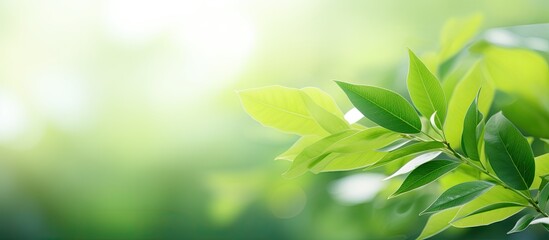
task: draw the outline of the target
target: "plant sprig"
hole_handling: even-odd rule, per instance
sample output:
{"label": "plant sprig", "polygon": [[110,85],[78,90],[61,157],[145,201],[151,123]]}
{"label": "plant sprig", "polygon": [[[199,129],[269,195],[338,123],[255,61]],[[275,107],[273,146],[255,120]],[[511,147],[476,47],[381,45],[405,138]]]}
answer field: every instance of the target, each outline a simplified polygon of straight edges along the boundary
{"label": "plant sprig", "polygon": [[[509,233],[521,231],[531,224],[549,222],[548,204],[549,200],[549,182],[545,177],[538,188],[536,177],[542,177],[549,174],[544,168],[536,168],[536,164],[549,164],[549,154],[539,156],[537,162],[527,140],[512,122],[500,112],[489,117],[485,102],[491,102],[495,91],[487,79],[479,78],[479,64],[462,80],[469,88],[462,87],[460,91],[469,91],[464,95],[455,93],[448,102],[439,80],[411,50],[409,72],[406,83],[413,104],[397,93],[380,87],[337,82],[354,106],[367,118],[380,126],[367,128],[357,124],[346,124],[342,113],[329,96],[316,88],[294,89],[275,86],[239,92],[242,102],[247,111],[262,124],[302,136],[298,142],[278,158],[291,161],[291,166],[283,176],[293,178],[308,172],[346,171],[356,169],[371,169],[398,162],[405,164],[395,175],[409,172],[401,186],[391,197],[396,197],[411,191],[415,191],[441,178],[456,178],[458,183],[452,186],[445,186],[445,191],[422,213],[429,213],[438,221],[448,221],[447,225],[431,225],[435,221],[429,221],[420,238],[430,237],[450,226],[470,227],[490,224],[507,218],[527,208],[534,209],[537,215],[526,214]],[[473,179],[461,179],[450,174],[470,171],[459,166],[467,165],[476,172],[478,177]],[[533,197],[529,190],[537,190],[537,197]],[[475,81],[479,81],[474,89],[468,86]],[[440,157],[439,152],[444,152],[447,157]],[[488,85],[480,92],[483,82]],[[457,106],[455,98],[463,102]],[[455,121],[456,116],[464,120]],[[461,137],[456,141],[456,135]]]}

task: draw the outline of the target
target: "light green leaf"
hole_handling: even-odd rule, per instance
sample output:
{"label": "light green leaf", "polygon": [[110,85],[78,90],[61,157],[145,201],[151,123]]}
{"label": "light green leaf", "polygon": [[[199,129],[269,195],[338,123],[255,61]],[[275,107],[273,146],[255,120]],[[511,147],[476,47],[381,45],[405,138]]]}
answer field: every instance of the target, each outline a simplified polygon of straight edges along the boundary
{"label": "light green leaf", "polygon": [[494,85],[487,79],[487,75],[483,72],[485,71],[481,65],[477,63],[473,67],[457,85],[449,101],[448,110],[445,124],[443,128],[447,141],[455,148],[461,145],[461,136],[463,129],[463,125],[466,113],[471,103],[475,98],[481,86],[482,90],[478,99],[478,110],[487,117],[494,95]]}
{"label": "light green leaf", "polygon": [[355,130],[348,130],[343,132],[331,135],[322,139],[307,147],[298,155],[292,163],[291,167],[283,175],[288,178],[293,178],[301,175],[308,171],[309,168],[330,154],[326,153],[326,149],[336,142],[344,138],[352,135],[359,131]]}
{"label": "light green leaf", "polygon": [[448,224],[452,220],[459,209],[457,208],[452,208],[450,209],[442,210],[430,216],[427,222],[420,235],[416,239],[425,239],[433,236],[443,231],[452,225]]}
{"label": "light green leaf", "polygon": [[341,117],[335,115],[322,107],[314,101],[312,99],[306,92],[302,91],[301,96],[310,114],[319,125],[328,132],[332,134],[340,132],[349,129],[350,125]]}
{"label": "light green leaf", "polygon": [[337,82],[340,87],[341,87],[355,107],[366,117],[381,126],[390,130],[403,133],[419,133],[421,130],[421,121],[416,111],[403,97],[392,91],[385,89],[371,86],[357,85],[341,82]]}
{"label": "light green leaf", "polygon": [[502,208],[477,214],[469,217],[464,217],[472,213],[488,206],[500,203],[514,203],[524,205],[529,204],[526,200],[514,192],[507,189],[501,186],[496,186],[485,192],[485,193],[461,207],[458,213],[454,218],[462,220],[452,222],[453,226],[462,228],[487,225],[496,222],[501,221],[515,214],[523,209],[525,207],[516,207]]}
{"label": "light green leaf", "polygon": [[526,229],[534,219],[536,216],[536,214],[527,214],[523,216],[516,222],[516,223],[514,227],[508,232],[506,233],[509,234],[519,232],[520,232]]}
{"label": "light green leaf", "polygon": [[248,114],[257,121],[266,126],[275,128],[284,132],[293,133],[300,135],[317,135],[324,136],[328,134],[315,120],[311,115],[300,93],[305,91],[314,102],[331,113],[337,116],[343,116],[330,96],[317,89],[308,88],[301,90],[277,86],[267,87],[245,90],[238,92],[241,101]]}
{"label": "light green leaf", "polygon": [[458,52],[475,36],[479,29],[482,22],[482,17],[480,14],[476,14],[469,17],[463,18],[453,18],[447,21],[444,26],[441,35],[441,40],[440,61],[442,62],[452,57]]}
{"label": "light green leaf", "polygon": [[523,209],[526,207],[522,204],[510,202],[500,202],[502,203],[497,203],[483,207],[473,212],[459,218],[456,218],[452,220],[452,222],[456,222],[469,217],[475,217],[475,216],[487,213],[491,213],[493,211],[506,208],[510,208]]}
{"label": "light green leaf", "polygon": [[277,160],[282,160],[293,161],[298,154],[303,151],[303,149],[311,145],[321,139],[321,137],[310,135],[312,136],[304,136],[299,139],[286,151],[281,154],[274,159]]}
{"label": "light green leaf", "polygon": [[464,122],[461,145],[464,152],[469,158],[473,160],[480,161],[480,158],[478,150],[478,142],[480,133],[478,132],[479,126],[483,118],[482,113],[478,109],[478,93],[476,99],[472,102],[466,114]]}
{"label": "light green leaf", "polygon": [[486,124],[484,137],[485,143],[485,149],[488,160],[491,166],[498,177],[509,186],[518,190],[527,190],[532,184],[535,174],[535,165],[533,153],[526,139],[512,123],[504,117],[501,112],[491,117]]}
{"label": "light green leaf", "polygon": [[539,54],[533,51],[522,49],[515,49],[492,46],[488,46],[483,51],[483,62],[492,80],[498,89],[519,99],[517,102],[503,109],[504,114],[518,127],[529,133],[529,135],[548,138],[549,136],[549,93],[549,69],[546,60]]}
{"label": "light green leaf", "polygon": [[346,153],[360,152],[373,150],[383,146],[400,138],[399,134],[388,130],[381,127],[372,127],[374,128],[365,129],[338,141],[337,143],[331,146],[326,150],[331,152]]}
{"label": "light green leaf", "polygon": [[400,148],[411,143],[415,143],[412,140],[408,139],[397,139],[397,140],[387,145],[382,148],[378,149],[378,151],[383,152],[388,152],[399,149]]}
{"label": "light green leaf", "polygon": [[370,167],[371,168],[379,167],[397,159],[411,155],[416,154],[427,152],[434,150],[440,149],[444,149],[444,144],[440,142],[434,141],[429,142],[420,142],[412,144],[396,150],[392,151],[387,154],[379,161]]}
{"label": "light green leaf", "polygon": [[394,197],[404,193],[415,189],[423,186],[436,180],[440,177],[449,172],[453,170],[459,166],[459,163],[454,161],[448,160],[434,160],[421,165],[415,169],[409,174],[400,187],[391,197]]}
{"label": "light green leaf", "polygon": [[442,128],[446,115],[447,108],[446,101],[442,87],[438,79],[432,74],[418,57],[410,50],[409,53],[410,62],[409,71],[407,79],[407,85],[412,101],[421,114],[427,118],[436,112],[436,125],[440,128]]}
{"label": "light green leaf", "polygon": [[535,157],[535,176],[539,176],[534,178],[534,181],[531,187],[531,189],[537,189],[541,184],[541,179],[540,177],[547,175],[549,175],[549,152],[545,154],[537,157]]}
{"label": "light green leaf", "polygon": [[346,171],[363,168],[371,165],[378,161],[387,153],[382,152],[378,152],[374,150],[365,151],[356,153],[350,153],[342,154],[334,153],[330,154],[329,158],[329,162],[325,162],[323,166],[310,170],[314,172],[314,173],[321,172]]}
{"label": "light green leaf", "polygon": [[483,181],[473,181],[459,184],[451,188],[446,191],[425,210],[420,214],[432,213],[440,211],[446,209],[462,205],[474,199],[494,186],[494,184],[489,182]]}

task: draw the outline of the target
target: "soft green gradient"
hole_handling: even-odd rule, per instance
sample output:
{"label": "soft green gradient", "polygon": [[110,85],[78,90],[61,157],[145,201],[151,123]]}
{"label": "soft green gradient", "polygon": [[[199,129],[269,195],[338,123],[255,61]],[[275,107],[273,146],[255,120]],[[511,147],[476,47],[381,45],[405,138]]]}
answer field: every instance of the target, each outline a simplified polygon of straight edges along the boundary
{"label": "soft green gradient", "polygon": [[[379,85],[403,92],[406,70],[405,63],[407,48],[422,53],[438,49],[440,30],[447,19],[481,14],[485,19],[481,29],[545,22],[549,21],[549,3],[545,1],[426,1],[288,1],[201,1],[59,0],[53,1],[7,0],[0,3],[0,238],[59,239],[117,238],[132,239],[330,239],[409,238],[418,235],[425,220],[415,214],[431,200],[429,192],[407,194],[408,201],[387,198],[399,185],[393,182],[368,203],[348,206],[332,196],[334,183],[346,174],[330,173],[288,180],[279,176],[290,163],[272,160],[296,139],[262,127],[245,114],[234,91],[275,84],[293,87],[318,86],[334,96],[344,111],[351,107],[333,80]],[[472,230],[474,235],[500,229],[496,226],[485,230]],[[454,230],[446,239],[464,233]]]}

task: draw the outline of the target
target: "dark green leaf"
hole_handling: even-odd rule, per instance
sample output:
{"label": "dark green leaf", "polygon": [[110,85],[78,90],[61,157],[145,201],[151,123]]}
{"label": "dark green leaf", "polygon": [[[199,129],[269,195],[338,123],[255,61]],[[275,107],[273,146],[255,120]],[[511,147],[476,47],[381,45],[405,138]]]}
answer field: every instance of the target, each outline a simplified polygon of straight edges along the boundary
{"label": "dark green leaf", "polygon": [[513,228],[508,232],[506,233],[509,234],[519,232],[520,232],[526,229],[534,219],[537,216],[534,214],[528,214],[526,215],[525,215],[518,220]]}
{"label": "dark green leaf", "polygon": [[[541,183],[539,185],[538,189],[540,189],[540,190],[544,188],[549,182],[549,175],[546,175],[538,177],[541,179]],[[536,157],[535,159],[537,159]]]}
{"label": "dark green leaf", "polygon": [[403,97],[392,91],[385,89],[371,86],[357,85],[341,82],[337,82],[340,87],[341,87],[355,107],[366,117],[381,126],[394,131],[404,133],[419,133],[421,130],[421,122],[417,113],[410,103],[406,101]]}
{"label": "dark green leaf", "polygon": [[479,133],[477,130],[481,122],[483,117],[482,113],[478,109],[478,93],[477,96],[468,109],[465,117],[462,136],[462,148],[465,153],[470,159],[478,161],[480,160],[478,149],[478,137]]}
{"label": "dark green leaf", "polygon": [[512,123],[504,117],[501,112],[491,117],[486,124],[484,137],[485,141],[485,147],[486,155],[491,166],[498,177],[504,182],[511,187],[518,190],[527,190],[533,182],[535,173],[535,165],[533,153],[526,139]]}
{"label": "dark green leaf", "polygon": [[460,206],[474,199],[495,185],[489,182],[483,181],[473,181],[459,184],[451,188],[446,191],[425,210],[421,214],[431,213],[458,206]]}
{"label": "dark green leaf", "polygon": [[442,128],[446,115],[447,108],[446,103],[445,95],[439,80],[435,77],[418,57],[410,50],[409,53],[410,63],[407,84],[411,99],[422,115],[428,118],[435,112],[437,117],[435,121],[438,127]]}
{"label": "dark green leaf", "polygon": [[434,160],[421,165],[415,169],[409,174],[400,187],[391,197],[394,197],[406,192],[410,191],[425,185],[434,181],[445,174],[451,171],[459,166],[459,163],[454,161],[448,160]]}
{"label": "dark green leaf", "polygon": [[546,210],[547,208],[547,204],[549,200],[549,184],[547,184],[543,187],[544,188],[539,190],[538,198],[538,202],[540,207],[542,210]]}

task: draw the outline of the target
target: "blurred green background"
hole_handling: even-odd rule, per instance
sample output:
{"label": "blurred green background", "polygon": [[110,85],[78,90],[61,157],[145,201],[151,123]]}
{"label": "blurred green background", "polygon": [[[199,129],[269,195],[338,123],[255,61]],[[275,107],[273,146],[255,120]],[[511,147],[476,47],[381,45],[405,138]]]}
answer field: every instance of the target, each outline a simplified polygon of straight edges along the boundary
{"label": "blurred green background", "polygon": [[[334,95],[343,110],[350,110],[350,105],[332,80],[374,84],[403,91],[407,48],[421,53],[438,49],[441,28],[448,19],[480,14],[484,20],[481,30],[519,25],[549,22],[549,2],[541,0],[477,1],[364,1],[360,0],[318,1],[214,1],[57,0],[53,1],[0,0],[0,239],[79,239],[96,238],[151,239],[404,239],[416,237],[427,218],[416,215],[433,198],[428,189],[408,196],[408,201],[386,198],[396,186],[378,184],[383,176],[359,172],[310,175],[289,181],[280,176],[289,163],[271,161],[297,138],[262,127],[248,116],[241,107],[234,90],[277,84],[293,87],[316,86]],[[440,239],[481,238],[537,239],[535,231],[512,236],[504,235],[514,222],[504,222],[490,227],[448,230]]]}

